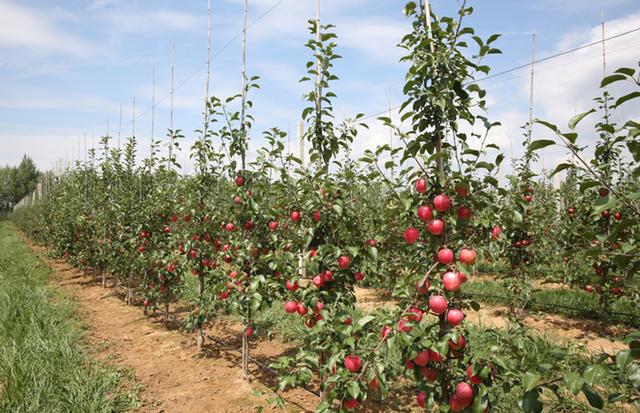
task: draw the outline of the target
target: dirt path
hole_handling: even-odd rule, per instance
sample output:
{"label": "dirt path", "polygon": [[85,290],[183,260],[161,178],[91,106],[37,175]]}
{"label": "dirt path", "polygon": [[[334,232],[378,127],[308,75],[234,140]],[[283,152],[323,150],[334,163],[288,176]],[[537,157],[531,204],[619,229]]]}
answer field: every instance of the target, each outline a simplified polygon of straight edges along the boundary
{"label": "dirt path", "polygon": [[[268,386],[278,385],[273,377],[251,364],[251,382],[242,380],[239,354],[209,341],[203,357],[196,353],[194,336],[174,330],[167,330],[161,323],[145,318],[139,307],[128,307],[108,289],[102,287],[62,260],[52,260],[46,257],[43,249],[29,244],[32,248],[59,276],[53,283],[73,296],[79,304],[79,314],[89,327],[88,338],[95,349],[94,357],[107,363],[115,363],[132,369],[138,382],[142,385],[141,394],[144,404],[138,412],[256,412],[261,407],[266,411],[282,411],[269,404],[268,399],[274,397]],[[311,394],[298,389],[283,395],[287,403],[286,412],[314,411],[317,399]],[[288,349],[278,341],[261,341],[252,345],[252,356],[267,362],[266,357],[281,354]],[[232,322],[220,320],[210,326],[208,333],[225,342],[241,347],[231,339],[237,328]],[[255,395],[255,391],[261,392],[264,396]]]}
{"label": "dirt path", "polygon": [[[629,331],[622,327],[615,326],[602,328],[602,324],[595,320],[565,318],[558,315],[543,313],[524,313],[523,322],[533,330],[540,333],[550,340],[582,345],[591,352],[600,352],[615,353],[626,348],[625,344],[613,337],[622,337]],[[482,304],[480,311],[467,311],[467,319],[472,322],[481,326],[493,328],[504,328],[508,326],[508,307]],[[359,308],[365,311],[369,311],[382,307],[391,307],[396,306],[387,295],[381,290],[374,289],[356,288],[356,295]]]}

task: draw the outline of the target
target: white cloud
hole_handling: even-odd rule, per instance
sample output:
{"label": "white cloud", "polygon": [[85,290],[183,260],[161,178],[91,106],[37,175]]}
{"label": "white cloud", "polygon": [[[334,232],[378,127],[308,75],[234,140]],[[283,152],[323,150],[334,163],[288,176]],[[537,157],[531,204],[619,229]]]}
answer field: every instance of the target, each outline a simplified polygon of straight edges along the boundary
{"label": "white cloud", "polygon": [[118,33],[168,31],[185,31],[206,28],[206,13],[200,16],[185,12],[175,10],[159,9],[149,11],[133,10],[127,7],[120,7],[104,12],[104,18],[112,24]]}
{"label": "white cloud", "polygon": [[0,48],[22,48],[35,49],[39,51],[55,52],[76,55],[89,55],[93,49],[89,43],[82,39],[66,33],[56,26],[54,18],[43,12],[24,7],[6,0],[0,0]]}

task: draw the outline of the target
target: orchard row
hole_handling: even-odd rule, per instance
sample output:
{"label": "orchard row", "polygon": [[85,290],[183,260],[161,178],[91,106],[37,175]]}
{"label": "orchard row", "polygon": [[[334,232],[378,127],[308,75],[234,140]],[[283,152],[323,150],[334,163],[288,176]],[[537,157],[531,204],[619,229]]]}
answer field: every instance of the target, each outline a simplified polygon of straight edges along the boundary
{"label": "orchard row", "polygon": [[[311,25],[313,37],[308,44],[320,66],[308,63],[308,80],[316,78],[303,117],[308,126],[305,137],[311,145],[311,163],[306,167],[284,150],[286,134],[275,128],[264,133],[267,144],[252,163],[246,160],[251,101],[209,98],[203,126],[190,152],[197,168],[194,176],[178,176],[174,157],[164,158],[157,142],[152,156],[141,164],[136,161],[136,140],[132,136],[123,150],[110,148],[110,137],[102,138],[102,148],[90,152],[90,160],[67,172],[43,202],[14,215],[30,236],[101,278],[104,285],[111,281],[127,288],[127,302],[141,301],[146,315],[161,311],[166,322],[176,301],[192,306],[184,327],[195,331],[199,350],[206,344],[205,324],[223,310],[237,315],[243,323],[243,372],[248,375],[249,341],[255,338],[256,316],[277,304],[282,312],[300,317],[306,326],[297,354],[279,358],[273,366],[280,373],[280,388],[305,387],[318,382],[321,396],[317,411],[352,411],[384,397],[399,383],[414,395],[416,405],[430,411],[485,412],[511,392],[520,392],[523,411],[542,411],[542,389],[550,389],[558,395],[583,392],[592,407],[605,405],[593,371],[578,371],[574,376],[543,380],[540,372],[526,370],[493,354],[474,354],[464,315],[480,305],[463,297],[464,285],[482,263],[508,263],[500,277],[513,295],[512,318],[518,319],[517,307],[529,298],[532,278],[559,262],[563,281],[593,293],[604,315],[618,297],[637,301],[638,239],[640,208],[638,204],[638,123],[631,122],[619,127],[602,120],[596,126],[600,134],[594,160],[586,162],[575,132],[565,133],[545,122],[555,139],[533,141],[525,136],[526,156],[515,168],[506,188],[495,177],[505,157],[481,135],[463,133],[461,125],[485,125],[487,134],[494,125],[477,112],[485,108],[484,91],[469,81],[490,69],[479,61],[500,51],[492,46],[499,36],[482,39],[462,23],[473,9],[462,7],[457,19],[424,13],[424,5],[409,1],[404,9],[413,29],[400,41],[409,65],[402,116],[410,128],[395,127],[389,118],[379,118],[404,143],[401,148],[380,147],[356,161],[349,157],[349,148],[358,132],[362,115],[335,125],[330,87],[336,43],[330,26]],[[634,402],[633,393],[639,389],[637,354],[630,351],[597,362],[598,380],[614,380],[626,391],[607,403]],[[554,173],[568,173],[560,191],[552,190],[531,173],[536,151],[552,144],[564,145],[579,161],[558,166]],[[398,306],[364,313],[356,307],[355,286],[361,284],[389,290]],[[627,101],[611,102],[605,90],[602,100],[609,112]],[[620,69],[616,79],[637,81],[630,69]],[[181,131],[169,131],[170,141],[179,147]],[[478,46],[471,61],[466,39]],[[243,92],[248,94],[255,85],[255,77]],[[569,122],[574,128],[587,114]]]}

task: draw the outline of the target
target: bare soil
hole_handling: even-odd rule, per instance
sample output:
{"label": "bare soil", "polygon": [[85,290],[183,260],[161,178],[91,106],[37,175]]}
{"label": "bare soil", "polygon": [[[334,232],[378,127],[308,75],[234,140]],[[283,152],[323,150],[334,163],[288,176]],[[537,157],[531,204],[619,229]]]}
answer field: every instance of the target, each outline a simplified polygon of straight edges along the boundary
{"label": "bare soil", "polygon": [[[628,347],[617,338],[625,335],[629,330],[619,326],[604,326],[596,320],[566,318],[558,315],[543,313],[524,312],[520,318],[524,324],[543,335],[551,341],[559,341],[583,346],[592,353],[604,352],[613,353]],[[491,328],[505,328],[510,324],[508,316],[508,307],[483,304],[480,311],[467,311],[467,320],[478,325]],[[356,288],[358,307],[364,311],[370,311],[382,307],[390,308],[396,305],[384,290],[364,288]]]}
{"label": "bare soil", "polygon": [[[140,395],[144,405],[137,412],[234,412],[279,411],[270,401],[274,399],[277,380],[273,375],[251,363],[249,381],[242,378],[240,354],[228,348],[240,349],[240,343],[235,340],[241,327],[238,323],[223,319],[217,320],[208,327],[207,333],[225,346],[208,339],[204,352],[200,354],[196,351],[195,336],[167,327],[158,320],[145,317],[141,308],[127,305],[109,288],[104,288],[88,276],[64,261],[47,258],[44,249],[30,244],[32,248],[54,271],[58,276],[52,283],[73,296],[79,305],[78,313],[88,327],[87,338],[96,358],[104,362],[130,368],[141,385]],[[265,364],[289,350],[288,346],[275,340],[265,339],[253,340],[251,347],[251,355]],[[303,390],[293,390],[280,395],[286,400],[286,412],[301,412],[314,411],[318,397]]]}

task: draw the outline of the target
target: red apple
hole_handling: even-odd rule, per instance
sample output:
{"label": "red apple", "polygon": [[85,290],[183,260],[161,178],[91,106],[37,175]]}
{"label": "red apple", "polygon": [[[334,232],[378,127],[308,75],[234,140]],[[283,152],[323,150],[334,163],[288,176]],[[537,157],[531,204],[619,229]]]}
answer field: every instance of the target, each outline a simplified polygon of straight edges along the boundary
{"label": "red apple", "polygon": [[455,190],[457,194],[461,197],[466,197],[468,194],[468,189],[465,185],[461,184],[456,184],[455,186]]}
{"label": "red apple", "polygon": [[431,234],[436,235],[440,235],[443,233],[444,229],[444,223],[442,220],[438,219],[434,219],[428,223],[428,230]]}
{"label": "red apple", "polygon": [[415,365],[421,366],[425,366],[428,364],[429,360],[429,355],[428,351],[424,350],[419,352],[418,353],[414,358],[413,361]]}
{"label": "red apple", "polygon": [[454,254],[452,250],[448,248],[443,248],[438,251],[437,257],[440,264],[447,265],[453,263],[454,259]]}
{"label": "red apple", "polygon": [[452,206],[452,204],[451,200],[447,195],[443,194],[439,195],[438,195],[434,198],[433,202],[435,209],[439,212],[445,212],[449,210]]}
{"label": "red apple", "polygon": [[245,182],[244,178],[242,176],[238,175],[235,179],[235,184],[238,186],[243,186]]}
{"label": "red apple", "polygon": [[317,223],[318,222],[320,221],[321,217],[321,215],[319,211],[318,210],[314,210],[312,214],[313,221]]}
{"label": "red apple", "polygon": [[296,211],[292,211],[290,215],[291,219],[293,222],[297,222],[300,221],[301,217],[301,216],[300,212]]}
{"label": "red apple", "polygon": [[491,230],[491,238],[495,240],[499,238],[500,234],[502,233],[502,229],[498,226],[494,226]]}
{"label": "red apple", "polygon": [[444,287],[447,291],[457,291],[461,285],[461,281],[458,273],[453,272],[449,271],[443,275],[442,280]]}
{"label": "red apple", "polygon": [[426,402],[427,396],[427,395],[425,391],[420,391],[417,396],[417,402],[420,407],[424,407]]}
{"label": "red apple", "polygon": [[463,205],[458,208],[457,215],[459,220],[467,220],[470,218],[471,214],[471,210],[467,207]]}
{"label": "red apple", "polygon": [[272,231],[276,231],[279,225],[278,221],[271,221],[269,224],[269,229]]}
{"label": "red apple", "polygon": [[294,280],[295,281],[288,280],[285,285],[286,289],[290,291],[295,292],[299,287],[298,282]]}
{"label": "red apple", "polygon": [[307,314],[307,310],[303,303],[298,303],[297,308],[296,310],[299,315],[304,316]]}
{"label": "red apple", "polygon": [[420,234],[418,229],[414,227],[410,227],[406,229],[404,233],[404,237],[405,241],[409,244],[411,244],[415,243],[418,239]]}
{"label": "red apple", "polygon": [[481,380],[479,376],[473,374],[473,366],[471,365],[470,364],[467,368],[467,376],[470,382],[475,385],[480,384]]}
{"label": "red apple", "polygon": [[364,274],[360,272],[356,272],[354,275],[356,281],[363,281],[365,277],[365,275]]}
{"label": "red apple", "polygon": [[249,337],[249,338],[253,336],[253,328],[249,326],[245,328],[245,332],[247,337]]}
{"label": "red apple", "polygon": [[425,367],[420,367],[420,372],[425,379],[430,382],[432,382],[436,381],[439,375],[439,371],[437,369]]}
{"label": "red apple", "polygon": [[456,386],[454,395],[461,400],[470,400],[473,398],[474,394],[473,388],[467,383],[465,382],[461,382],[456,385]]}
{"label": "red apple", "polygon": [[425,193],[427,189],[427,182],[425,178],[419,178],[415,183],[415,188],[418,193]]}
{"label": "red apple", "polygon": [[609,190],[606,188],[600,188],[598,192],[600,197],[604,197],[608,195],[609,194]]}
{"label": "red apple", "polygon": [[463,311],[459,309],[450,309],[447,313],[446,319],[447,323],[453,327],[454,327],[460,324],[463,320],[465,316]]}
{"label": "red apple", "polygon": [[225,226],[225,230],[230,232],[235,230],[235,225],[232,223],[227,223]]}
{"label": "red apple", "polygon": [[312,280],[313,285],[318,288],[322,287],[324,284],[324,278],[320,275],[316,275]]}
{"label": "red apple", "polygon": [[342,256],[338,258],[338,264],[340,269],[344,270],[348,268],[350,264],[351,260],[348,256]]}
{"label": "red apple", "polygon": [[445,297],[443,296],[438,295],[436,296],[432,296],[429,300],[429,307],[433,313],[437,314],[438,315],[444,314],[447,309],[447,301]]}
{"label": "red apple", "polygon": [[472,265],[474,264],[476,260],[477,254],[474,250],[464,248],[460,250],[459,256],[459,260],[463,263],[468,265]]}
{"label": "red apple", "polygon": [[427,222],[434,218],[433,217],[433,210],[431,206],[427,206],[423,205],[418,207],[417,214],[418,218],[423,221]]}
{"label": "red apple", "polygon": [[466,343],[464,336],[460,335],[457,340],[457,342],[454,342],[451,338],[449,341],[449,347],[453,350],[458,351],[456,350],[460,350],[465,347]]}
{"label": "red apple", "polygon": [[356,355],[349,355],[345,357],[344,362],[345,368],[349,371],[353,373],[355,373],[359,372],[362,367],[362,361],[360,357]]}
{"label": "red apple", "polygon": [[284,308],[287,313],[293,313],[297,312],[298,308],[298,303],[294,301],[289,301],[284,304]]}
{"label": "red apple", "polygon": [[533,195],[528,194],[527,193],[524,197],[525,202],[529,203],[532,202],[533,197],[531,196]]}
{"label": "red apple", "polygon": [[343,407],[348,410],[353,410],[358,407],[358,403],[359,404],[357,399],[348,399],[343,402]]}

